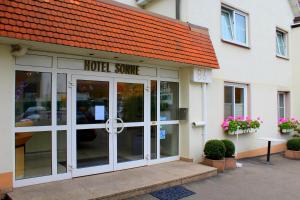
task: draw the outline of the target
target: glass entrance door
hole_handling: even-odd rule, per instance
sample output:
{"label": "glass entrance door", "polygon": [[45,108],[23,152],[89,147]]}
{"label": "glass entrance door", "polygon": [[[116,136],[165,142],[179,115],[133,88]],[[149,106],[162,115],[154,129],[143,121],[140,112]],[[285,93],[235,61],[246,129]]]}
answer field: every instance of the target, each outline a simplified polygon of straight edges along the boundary
{"label": "glass entrance door", "polygon": [[72,154],[73,176],[80,176],[94,174],[113,170],[113,158],[112,154],[113,150],[113,135],[108,132],[107,130],[111,129],[111,124],[107,123],[112,117],[112,81],[109,79],[94,77],[73,77],[72,83],[76,85],[72,87],[72,96],[73,100],[72,109],[72,119],[73,123],[72,138]]}
{"label": "glass entrance door", "polygon": [[73,176],[81,176],[140,166],[146,165],[146,136],[147,128],[145,128],[146,98],[145,91],[146,81],[135,81],[124,79],[120,79],[96,77],[75,76],[72,81],[74,85],[72,88],[72,124],[72,156]]}
{"label": "glass entrance door", "polygon": [[146,144],[147,139],[146,112],[147,99],[145,94],[146,90],[146,86],[147,82],[145,81],[135,80],[119,79],[115,81],[114,86],[115,93],[114,94],[114,113],[113,113],[116,125],[114,125],[115,131],[116,132],[114,140],[115,141],[114,150],[115,153],[114,158],[115,168],[116,170],[139,166],[146,165],[146,160],[147,142]]}

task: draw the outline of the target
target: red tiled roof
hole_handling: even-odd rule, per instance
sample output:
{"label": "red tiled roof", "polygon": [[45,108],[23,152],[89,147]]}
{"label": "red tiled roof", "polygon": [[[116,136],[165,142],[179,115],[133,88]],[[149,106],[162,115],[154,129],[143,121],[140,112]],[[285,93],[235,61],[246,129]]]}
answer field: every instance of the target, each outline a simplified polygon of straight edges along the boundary
{"label": "red tiled roof", "polygon": [[170,19],[165,17],[111,1],[99,0],[100,1],[92,0],[0,0],[0,36],[5,37],[77,47],[119,53],[184,63],[213,68],[219,68],[214,49],[207,30],[200,28],[191,27],[189,24]]}

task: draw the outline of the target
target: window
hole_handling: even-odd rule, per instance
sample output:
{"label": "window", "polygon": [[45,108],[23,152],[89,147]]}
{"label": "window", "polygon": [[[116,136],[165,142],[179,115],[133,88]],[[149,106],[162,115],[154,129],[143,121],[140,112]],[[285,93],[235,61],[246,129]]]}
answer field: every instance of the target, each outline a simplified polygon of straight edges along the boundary
{"label": "window", "polygon": [[227,41],[232,42],[243,45],[248,45],[248,30],[247,32],[248,26],[247,28],[248,22],[248,16],[245,14],[239,11],[229,8],[222,6],[221,17],[221,23],[222,39]]}
{"label": "window", "polygon": [[290,116],[288,116],[289,114],[289,109],[288,111],[289,103],[289,93],[287,92],[278,92],[278,117],[279,119],[281,118],[285,118]]}
{"label": "window", "polygon": [[179,150],[179,117],[178,113],[179,107],[179,82],[164,81],[160,81],[152,80],[151,83],[151,147],[151,159],[161,159],[174,156],[178,156]]}
{"label": "window", "polygon": [[277,56],[287,57],[287,33],[283,31],[279,30],[276,30],[276,52]]}
{"label": "window", "polygon": [[229,116],[246,116],[247,114],[247,85],[226,83],[224,89],[224,118],[226,118]]}

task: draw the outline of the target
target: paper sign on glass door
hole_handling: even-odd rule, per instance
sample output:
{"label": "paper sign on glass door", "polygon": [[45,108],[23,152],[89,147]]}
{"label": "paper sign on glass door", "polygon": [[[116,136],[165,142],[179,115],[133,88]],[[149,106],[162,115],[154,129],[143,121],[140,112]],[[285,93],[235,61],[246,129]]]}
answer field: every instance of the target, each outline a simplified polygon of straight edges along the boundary
{"label": "paper sign on glass door", "polygon": [[95,120],[104,120],[105,118],[105,106],[95,106]]}

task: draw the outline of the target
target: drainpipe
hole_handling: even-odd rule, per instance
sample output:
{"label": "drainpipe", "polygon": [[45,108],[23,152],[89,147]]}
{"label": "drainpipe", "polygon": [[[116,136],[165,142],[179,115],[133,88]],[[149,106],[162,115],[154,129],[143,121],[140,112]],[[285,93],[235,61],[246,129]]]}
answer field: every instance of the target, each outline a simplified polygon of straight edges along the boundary
{"label": "drainpipe", "polygon": [[[205,144],[207,140],[208,130],[207,126],[208,122],[207,117],[207,83],[202,83],[202,121],[204,122],[203,131],[203,141],[204,143]],[[204,146],[203,144],[203,149],[204,147]]]}
{"label": "drainpipe", "polygon": [[180,9],[181,5],[180,7],[181,1],[180,0],[176,0],[176,19],[179,20],[180,20]]}

